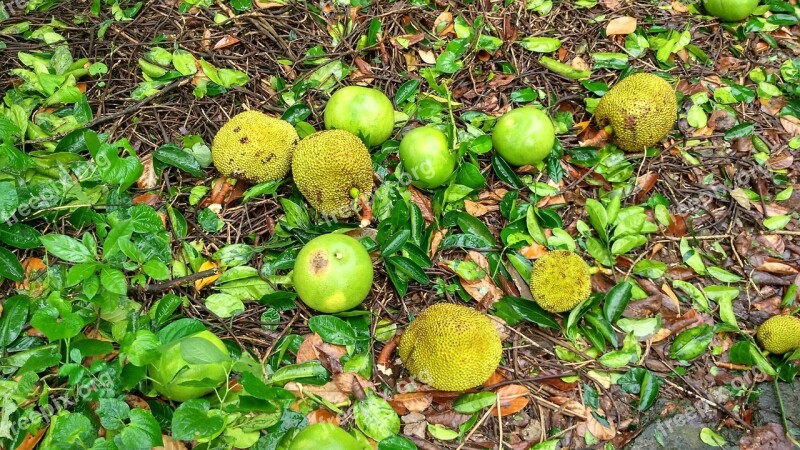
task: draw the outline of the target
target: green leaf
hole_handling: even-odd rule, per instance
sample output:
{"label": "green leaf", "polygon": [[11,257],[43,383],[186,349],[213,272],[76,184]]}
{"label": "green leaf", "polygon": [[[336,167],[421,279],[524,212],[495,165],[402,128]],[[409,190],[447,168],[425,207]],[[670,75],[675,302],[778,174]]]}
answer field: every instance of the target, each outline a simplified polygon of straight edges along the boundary
{"label": "green leaf", "polygon": [[232,295],[225,293],[218,293],[208,296],[205,300],[205,305],[214,314],[221,318],[229,318],[237,315],[245,311],[245,306],[241,299]]}
{"label": "green leaf", "polygon": [[707,269],[707,273],[714,278],[722,282],[729,283],[736,283],[742,280],[742,277],[721,268],[713,266],[709,266]]}
{"label": "green leaf", "polygon": [[644,259],[636,262],[633,267],[633,273],[639,276],[653,279],[662,277],[666,271],[667,265],[660,261]]}
{"label": "green leaf", "polygon": [[611,253],[614,255],[619,255],[624,254],[647,243],[647,238],[642,235],[631,235],[620,238],[614,241],[611,247]]}
{"label": "green leaf", "polygon": [[476,249],[491,249],[495,246],[493,241],[488,241],[484,238],[480,236],[467,234],[448,234],[442,241],[439,248],[443,250],[451,248]]}
{"label": "green leaf", "polygon": [[100,420],[101,425],[108,430],[113,431],[118,431],[125,427],[125,423],[129,417],[130,407],[122,400],[110,398],[101,398],[99,401],[99,407],[95,410]]}
{"label": "green leaf", "polygon": [[367,436],[377,441],[379,441],[393,435],[397,435],[400,431],[401,422],[399,417],[386,400],[376,394],[371,390],[367,390],[365,399],[356,402],[353,413],[356,424],[361,431]]}
{"label": "green leaf", "polygon": [[425,285],[431,281],[422,268],[410,259],[402,256],[393,256],[385,259],[399,271],[410,277],[419,283]]}
{"label": "green leaf", "polygon": [[192,154],[175,144],[170,144],[163,145],[153,152],[153,157],[157,160],[163,163],[180,169],[196,177],[204,177],[205,173],[202,169],[199,163]]}
{"label": "green leaf", "polygon": [[356,335],[355,331],[349,323],[337,317],[329,315],[319,315],[311,317],[308,321],[308,325],[311,330],[319,335],[325,342],[338,345],[354,345],[356,342]]}
{"label": "green leaf", "polygon": [[520,179],[508,163],[496,152],[494,152],[491,157],[491,163],[494,171],[501,180],[510,186],[516,189],[525,189],[525,184]]}
{"label": "green leaf", "polygon": [[111,268],[105,265],[101,270],[100,277],[101,285],[107,290],[112,293],[120,295],[125,295],[127,292],[127,282],[124,273],[118,269]]}
{"label": "green leaf", "polygon": [[544,310],[537,304],[533,301],[524,298],[505,296],[498,301],[491,305],[493,314],[502,319],[510,326],[514,326],[527,321],[534,323],[540,326],[551,328],[557,330],[561,329],[557,321],[553,318],[552,314]]}
{"label": "green leaf", "polygon": [[460,395],[453,403],[452,408],[457,412],[463,414],[473,414],[485,408],[493,406],[497,401],[497,394],[493,392],[479,392],[477,393],[468,393]]}
{"label": "green leaf", "polygon": [[538,244],[545,245],[547,244],[547,238],[543,230],[540,225],[536,216],[536,210],[535,206],[531,205],[528,209],[526,215],[526,223],[528,232]]}
{"label": "green leaf", "polygon": [[427,428],[428,433],[435,438],[442,441],[447,441],[455,439],[460,436],[458,432],[444,427],[440,425],[428,423]]}
{"label": "green leaf", "polygon": [[96,257],[83,243],[69,236],[58,234],[48,234],[40,237],[40,241],[47,251],[53,255],[63,260],[70,262],[77,263],[94,262]]}
{"label": "green leaf", "polygon": [[599,238],[603,241],[608,241],[608,236],[607,232],[609,222],[606,210],[600,202],[594,199],[588,198],[590,199],[586,199],[585,208],[592,226],[598,234]]}
{"label": "green leaf", "polygon": [[181,75],[186,76],[192,75],[197,72],[196,61],[195,57],[188,51],[181,49],[176,49],[172,55],[172,64],[177,71],[181,73]]}
{"label": "green leaf", "polygon": [[324,384],[329,379],[329,372],[322,366],[320,361],[313,360],[302,363],[284,366],[275,371],[272,377],[272,383],[277,384],[282,384],[291,381],[303,381],[310,384]]}
{"label": "green leaf", "polygon": [[636,354],[637,353],[625,350],[615,350],[604,354],[597,359],[598,362],[604,366],[611,368],[620,368],[625,366],[631,362],[636,358]]}
{"label": "green leaf", "polygon": [[779,216],[774,216],[764,219],[763,223],[764,227],[771,231],[783,229],[792,219],[792,215],[777,215]]}
{"label": "green leaf", "polygon": [[41,235],[37,230],[30,226],[22,223],[16,223],[9,225],[5,223],[0,223],[0,241],[13,247],[21,249],[32,249],[40,246],[41,242],[39,238]]}
{"label": "green leaf", "polygon": [[390,436],[384,439],[379,442],[377,450],[417,450],[417,446],[412,442],[405,438],[400,436],[394,435],[395,436]]}
{"label": "green leaf", "polygon": [[675,339],[670,348],[670,357],[683,361],[689,361],[703,354],[708,348],[713,338],[713,332],[711,326],[704,324],[682,331]]}
{"label": "green leaf", "polygon": [[5,278],[14,281],[21,281],[24,279],[25,273],[21,264],[17,257],[10,251],[4,247],[0,247],[0,279]]}
{"label": "green leaf", "polygon": [[695,305],[696,305],[704,312],[710,312],[710,306],[706,297],[699,289],[690,283],[682,280],[674,280],[672,284],[672,288],[680,290],[687,294]]}
{"label": "green leaf", "polygon": [[79,334],[84,325],[83,319],[78,315],[74,313],[66,313],[59,315],[59,311],[54,306],[48,305],[35,311],[31,319],[31,325],[42,333],[51,341],[66,339],[74,337]]}
{"label": "green leaf", "polygon": [[627,281],[623,281],[612,288],[606,295],[603,310],[604,316],[608,322],[613,324],[621,317],[631,298],[632,284]]}
{"label": "green leaf", "polygon": [[472,216],[465,212],[459,212],[456,221],[459,227],[464,233],[482,237],[487,241],[491,242],[495,242],[495,237],[484,223],[480,220]]}
{"label": "green leaf", "polygon": [[732,140],[752,135],[753,133],[755,124],[751,122],[744,122],[733,127],[726,132],[724,136],[724,140]]}
{"label": "green leaf", "polygon": [[654,403],[657,398],[662,379],[650,371],[649,370],[645,370],[642,380],[640,390],[640,398],[638,408],[639,411],[644,411],[650,408]]}
{"label": "green leaf", "polygon": [[15,184],[9,181],[0,181],[0,222],[6,222],[14,215],[19,205],[19,201]]}
{"label": "green leaf", "polygon": [[222,432],[225,426],[225,420],[218,410],[210,410],[210,405],[208,401],[200,399],[192,399],[181,404],[175,411],[172,418],[171,426],[173,439],[191,441],[206,438],[210,438]]}
{"label": "green leaf", "polygon": [[148,330],[138,330],[133,337],[128,345],[123,345],[122,349],[126,354],[129,360],[133,365],[141,367],[146,365],[154,361],[161,355],[157,350],[161,344],[157,336]]}
{"label": "green leaf", "polygon": [[399,231],[381,243],[381,254],[384,256],[389,256],[394,254],[402,248],[411,235],[411,230],[404,229]]}
{"label": "green leaf", "polygon": [[724,448],[727,443],[724,437],[723,437],[707,427],[703,427],[700,432],[700,440],[706,444],[710,446],[720,448]]}
{"label": "green leaf", "polygon": [[228,362],[230,358],[229,354],[218,348],[215,344],[204,338],[195,336],[192,336],[180,341],[180,350],[181,356],[188,364],[215,364]]}
{"label": "green leaf", "polygon": [[561,41],[558,39],[546,37],[526,37],[519,41],[519,44],[525,49],[529,51],[543,53],[550,53],[558,50],[561,46]]}
{"label": "green leaf", "polygon": [[21,333],[25,326],[28,315],[29,300],[27,296],[17,295],[8,298],[4,301],[2,314],[0,316],[0,352],[4,352],[6,347],[16,340]]}
{"label": "green leaf", "polygon": [[164,445],[163,444],[161,428],[158,422],[150,411],[140,408],[136,408],[130,411],[130,425],[124,428],[120,434],[114,437],[115,442],[117,442],[119,448],[126,448],[130,449],[137,448],[152,448]]}
{"label": "green leaf", "polygon": [[399,106],[406,101],[411,99],[418,91],[419,84],[419,80],[415,79],[409,79],[402,84],[397,90],[395,97],[395,105]]}

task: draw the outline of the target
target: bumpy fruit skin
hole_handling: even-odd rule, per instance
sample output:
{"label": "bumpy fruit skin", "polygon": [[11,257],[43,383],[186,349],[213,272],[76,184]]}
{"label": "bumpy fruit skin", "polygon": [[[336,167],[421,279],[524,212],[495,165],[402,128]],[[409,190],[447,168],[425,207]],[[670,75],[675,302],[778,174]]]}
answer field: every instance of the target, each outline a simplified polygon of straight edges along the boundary
{"label": "bumpy fruit skin", "polygon": [[[227,374],[231,366],[231,361],[206,364],[188,364],[181,355],[181,343],[193,338],[206,339],[226,355],[229,353],[225,345],[216,335],[206,330],[167,344],[161,348],[161,357],[148,367],[148,376],[152,379],[154,389],[161,394],[171,400],[181,402],[203,396],[212,392],[215,387],[200,387],[184,386],[180,384],[189,381],[197,381],[208,379],[215,381],[218,387],[227,381]],[[182,370],[185,366],[189,366],[187,370]]]}
{"label": "bumpy fruit skin", "polygon": [[759,4],[759,0],[704,0],[704,8],[709,14],[718,18],[726,22],[738,22],[748,17]]}
{"label": "bumpy fruit skin", "polygon": [[530,288],[535,301],[544,309],[550,312],[556,313],[568,311],[578,305],[590,295],[591,287],[589,267],[581,257],[571,251],[557,250],[544,254],[534,262],[531,273]]}
{"label": "bumpy fruit skin", "polygon": [[495,327],[486,315],[470,307],[447,303],[438,303],[427,308],[414,319],[402,335],[398,348],[399,355],[403,363],[414,378],[439,390],[452,391],[462,391],[482,384],[495,372],[502,355],[502,343]]}
{"label": "bumpy fruit skin", "polygon": [[555,140],[555,131],[550,117],[541,110],[531,107],[520,107],[512,110],[503,115],[497,122],[493,130],[492,139],[494,149],[510,164],[518,166],[535,164],[543,160],[551,153]]}
{"label": "bumpy fruit skin", "polygon": [[647,73],[640,73],[631,75],[619,82],[602,97],[595,110],[595,120],[600,127],[611,126],[613,142],[624,151],[641,152],[654,145],[670,132],[677,118],[677,101],[672,87],[663,79],[656,75]]}
{"label": "bumpy fruit skin", "polygon": [[767,319],[757,330],[756,338],[762,348],[770,353],[777,354],[783,354],[796,349],[800,347],[800,319],[794,316],[784,315],[778,315]]}
{"label": "bumpy fruit skin", "polygon": [[358,86],[347,86],[336,91],[329,100],[324,111],[324,118],[325,128],[329,130],[336,129],[348,131],[363,139],[367,146],[373,147],[381,144],[391,136],[394,126],[394,108],[392,102],[380,90]]}
{"label": "bumpy fruit skin", "polygon": [[435,128],[429,127],[419,127],[408,132],[403,138],[399,147],[399,155],[404,171],[412,178],[412,185],[425,189],[431,189],[441,186],[453,173],[456,163],[455,155],[450,151],[450,146],[444,133]]}
{"label": "bumpy fruit skin", "polygon": [[362,450],[363,446],[351,435],[341,428],[331,423],[322,422],[309,425],[298,433],[291,442],[288,450]]}
{"label": "bumpy fruit skin", "polygon": [[372,192],[373,178],[372,162],[368,150],[356,136],[349,132],[341,130],[331,130],[314,133],[297,143],[292,161],[292,169],[294,180],[298,188],[314,209],[326,216],[334,218],[346,218],[352,216],[354,199],[351,195],[353,189],[368,196]]}
{"label": "bumpy fruit skin", "polygon": [[222,175],[239,179],[252,183],[257,183],[281,179],[286,176],[290,168],[293,150],[299,137],[293,126],[288,122],[268,116],[258,111],[245,111],[233,117],[221,127],[215,136],[212,145],[212,158],[215,166]]}
{"label": "bumpy fruit skin", "polygon": [[315,310],[326,313],[335,313],[349,310],[361,304],[370,292],[374,274],[371,258],[362,244],[352,237],[342,234],[326,234],[313,239],[306,244],[298,254],[294,265],[293,278],[296,292],[304,303]]}

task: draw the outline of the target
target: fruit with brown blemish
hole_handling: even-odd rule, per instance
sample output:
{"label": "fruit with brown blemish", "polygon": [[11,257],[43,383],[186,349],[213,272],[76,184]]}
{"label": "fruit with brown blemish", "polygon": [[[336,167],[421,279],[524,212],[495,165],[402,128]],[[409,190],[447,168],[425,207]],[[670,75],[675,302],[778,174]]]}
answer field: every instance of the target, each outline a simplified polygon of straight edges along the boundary
{"label": "fruit with brown blemish", "polygon": [[317,237],[308,242],[298,253],[294,266],[293,277],[295,289],[301,300],[312,309],[326,313],[335,313],[349,310],[361,304],[370,292],[374,274],[371,258],[362,244],[357,240],[347,235],[333,233]]}

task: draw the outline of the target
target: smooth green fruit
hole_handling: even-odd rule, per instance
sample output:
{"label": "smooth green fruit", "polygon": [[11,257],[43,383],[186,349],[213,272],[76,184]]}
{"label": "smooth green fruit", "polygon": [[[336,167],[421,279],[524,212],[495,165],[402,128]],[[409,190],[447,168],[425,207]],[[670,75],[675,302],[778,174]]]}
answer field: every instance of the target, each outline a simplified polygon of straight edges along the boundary
{"label": "smooth green fruit", "polygon": [[455,169],[456,161],[455,155],[451,152],[447,137],[438,129],[426,126],[413,129],[404,136],[399,147],[399,155],[404,171],[410,175],[414,186],[427,189],[439,187],[449,178]]}
{"label": "smooth green fruit", "polygon": [[298,433],[291,442],[288,450],[362,450],[363,446],[351,435],[341,428],[333,424],[321,422],[309,425]]}
{"label": "smooth green fruit", "polygon": [[748,17],[759,4],[759,0],[704,0],[704,8],[709,14],[718,18],[726,22],[738,22]]}
{"label": "smooth green fruit", "polygon": [[555,131],[551,120],[547,114],[533,107],[523,107],[509,111],[498,120],[493,131],[492,140],[495,150],[510,164],[518,166],[535,164],[545,159],[550,153],[555,142]]}
{"label": "smooth green fruit", "polygon": [[299,297],[308,306],[323,313],[335,313],[349,310],[361,304],[370,292],[374,274],[371,258],[362,244],[352,237],[342,234],[326,234],[313,239],[306,244],[297,255],[293,273],[295,289]]}
{"label": "smooth green fruit", "polygon": [[388,97],[378,90],[359,86],[347,86],[336,91],[329,100],[324,110],[324,121],[326,129],[339,129],[348,131],[361,138],[368,147],[380,145],[390,137],[394,128],[394,108]]}
{"label": "smooth green fruit", "polygon": [[[226,361],[203,364],[194,364],[187,362],[184,356],[190,354],[196,356],[215,356],[213,355],[197,355],[195,350],[203,346],[191,344],[197,344],[196,340],[201,339],[208,341],[223,354],[228,357],[229,353],[227,347],[216,335],[206,330],[183,338],[165,345],[161,349],[161,356],[148,367],[148,375],[152,379],[154,389],[161,394],[171,400],[181,402],[208,394],[226,382],[231,365],[230,357]],[[213,382],[215,386],[197,387],[180,385],[183,383],[202,380]]]}

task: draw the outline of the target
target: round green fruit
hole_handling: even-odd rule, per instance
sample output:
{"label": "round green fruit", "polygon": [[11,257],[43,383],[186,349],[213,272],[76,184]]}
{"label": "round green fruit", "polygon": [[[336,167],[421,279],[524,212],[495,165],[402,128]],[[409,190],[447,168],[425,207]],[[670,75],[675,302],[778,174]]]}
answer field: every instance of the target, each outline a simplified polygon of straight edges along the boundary
{"label": "round green fruit", "polygon": [[429,127],[419,127],[408,132],[403,138],[399,147],[399,156],[405,172],[411,177],[413,186],[428,189],[439,187],[449,178],[455,169],[456,161],[455,155],[450,151],[450,146],[444,133],[435,128]]}
{"label": "round green fruit", "polygon": [[370,292],[374,274],[371,258],[365,248],[358,240],[343,234],[326,234],[313,239],[306,244],[298,254],[294,266],[293,277],[295,289],[301,300],[312,309],[326,313],[335,313],[349,310],[361,304]]}
{"label": "round green fruit", "polygon": [[709,14],[718,18],[726,22],[738,22],[748,17],[759,4],[759,0],[704,0],[704,8]]}
{"label": "round green fruit", "polygon": [[339,129],[351,132],[363,140],[368,147],[380,145],[391,136],[394,126],[394,108],[391,101],[381,92],[375,89],[357,86],[347,86],[336,91],[329,100],[324,110],[324,122],[326,129]]}
{"label": "round green fruit", "polygon": [[523,107],[509,111],[498,120],[493,130],[492,141],[495,150],[510,164],[518,166],[535,164],[545,159],[550,153],[555,142],[555,132],[552,122],[547,114],[533,107]]}
{"label": "round green fruit", "polygon": [[[227,381],[231,363],[228,350],[224,343],[214,334],[205,330],[162,346],[160,357],[148,366],[148,375],[152,379],[154,389],[162,395],[171,400],[180,402],[204,396],[222,385]],[[227,361],[202,364],[188,363],[183,356],[201,351],[208,353],[212,351],[208,344],[197,340],[205,340],[227,357]],[[181,385],[184,383],[203,380],[216,384],[212,386],[196,387]]]}
{"label": "round green fruit", "polygon": [[362,450],[365,448],[354,437],[341,428],[333,424],[323,422],[309,425],[298,433],[291,442],[288,450]]}

